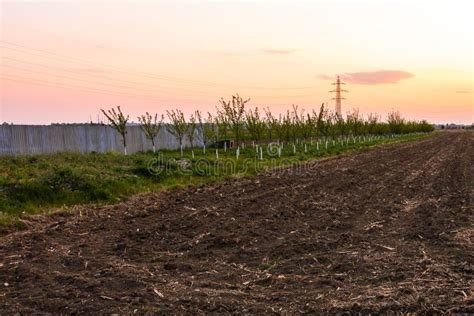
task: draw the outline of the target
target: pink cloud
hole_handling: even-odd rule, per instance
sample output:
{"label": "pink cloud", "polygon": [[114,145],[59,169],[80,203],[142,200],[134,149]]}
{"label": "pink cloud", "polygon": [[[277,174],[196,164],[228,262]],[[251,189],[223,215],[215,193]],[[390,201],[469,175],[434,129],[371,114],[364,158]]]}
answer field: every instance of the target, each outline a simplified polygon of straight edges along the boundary
{"label": "pink cloud", "polygon": [[[340,76],[342,80],[348,83],[355,84],[371,85],[391,83],[397,83],[401,80],[411,78],[415,76],[413,74],[405,71],[395,70],[380,70],[382,71],[365,72],[345,73]],[[319,75],[318,77],[322,79],[327,79],[334,80],[336,76]]]}
{"label": "pink cloud", "polygon": [[331,76],[323,74],[315,76],[320,79],[327,80],[334,80],[335,78],[335,76]]}

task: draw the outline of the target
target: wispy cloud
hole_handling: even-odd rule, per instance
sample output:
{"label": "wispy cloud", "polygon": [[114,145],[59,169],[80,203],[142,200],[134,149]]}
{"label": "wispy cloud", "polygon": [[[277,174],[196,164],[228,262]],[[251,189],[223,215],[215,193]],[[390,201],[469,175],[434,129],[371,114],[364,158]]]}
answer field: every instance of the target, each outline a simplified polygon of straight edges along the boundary
{"label": "wispy cloud", "polygon": [[77,72],[92,74],[105,74],[111,72],[101,67],[81,67],[79,68],[74,68],[73,70]]}
{"label": "wispy cloud", "polygon": [[[407,79],[414,77],[412,73],[404,71],[398,70],[379,70],[381,71],[365,72],[345,73],[340,75],[341,79],[346,82],[353,84],[372,85],[392,83],[398,83],[400,80]],[[319,75],[318,78],[323,79],[334,79],[336,76]]]}
{"label": "wispy cloud", "polygon": [[276,49],[268,48],[266,49],[262,49],[262,53],[263,52],[267,54],[274,55],[286,55],[291,54],[298,51],[297,49]]}
{"label": "wispy cloud", "polygon": [[455,93],[462,94],[470,94],[473,92],[469,90],[458,90],[456,91],[455,92]]}
{"label": "wispy cloud", "polygon": [[214,51],[213,54],[217,54],[218,56],[231,57],[238,57],[248,55],[252,55],[258,53],[258,52],[270,55],[290,55],[300,50],[296,49],[284,49],[264,48],[266,49],[261,49],[258,51],[218,51]]}

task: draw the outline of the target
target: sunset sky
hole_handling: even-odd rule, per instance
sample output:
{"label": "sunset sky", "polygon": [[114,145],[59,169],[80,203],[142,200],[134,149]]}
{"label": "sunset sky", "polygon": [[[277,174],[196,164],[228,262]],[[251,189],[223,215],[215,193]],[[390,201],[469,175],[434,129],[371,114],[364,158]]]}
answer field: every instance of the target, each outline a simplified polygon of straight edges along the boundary
{"label": "sunset sky", "polygon": [[195,110],[214,111],[220,97],[228,98],[235,93],[251,99],[250,106],[269,107],[277,114],[297,104],[309,111],[328,101],[332,109],[331,83],[339,73],[349,91],[343,103],[343,113],[356,107],[363,113],[376,112],[384,116],[392,109],[398,109],[408,119],[426,119],[435,123],[472,123],[474,119],[473,86],[473,36],[472,1],[254,1],[59,1],[45,2],[2,1],[0,9],[1,28],[0,41],[0,122],[31,124],[97,121],[100,109],[119,105],[134,119],[145,111],[163,113],[170,108],[180,108],[188,115]]}

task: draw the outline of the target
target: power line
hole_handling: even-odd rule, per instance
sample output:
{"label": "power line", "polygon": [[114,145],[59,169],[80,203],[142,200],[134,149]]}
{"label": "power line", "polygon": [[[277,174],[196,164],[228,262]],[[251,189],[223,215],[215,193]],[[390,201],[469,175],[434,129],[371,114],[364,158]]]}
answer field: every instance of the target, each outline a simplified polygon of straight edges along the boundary
{"label": "power line", "polygon": [[[104,68],[109,68],[113,71],[119,73],[130,74],[137,77],[146,77],[161,80],[175,81],[179,83],[186,84],[190,84],[187,82],[182,80],[174,79],[176,80],[161,77],[153,76],[149,75],[145,73],[139,74],[127,71],[118,70],[109,66],[105,66],[93,62],[73,61],[60,57],[61,58],[56,57],[44,56],[44,53],[39,54],[37,53],[32,53],[21,49],[13,48],[2,46],[0,48],[7,49],[30,55],[37,56],[44,58],[47,58],[73,64],[77,65],[78,64],[97,66]],[[53,53],[48,53],[51,55],[58,55]],[[71,59],[75,59],[76,58],[67,57]]]}
{"label": "power line", "polygon": [[[84,82],[89,84],[93,84],[109,86],[115,88],[122,88],[134,90],[138,91],[151,92],[161,92],[167,94],[171,94],[172,92],[163,91],[138,88],[138,89],[133,87],[113,84],[101,82],[96,82],[88,80],[81,79],[73,77],[53,74],[43,73],[43,72],[30,69],[27,69],[19,67],[8,65],[3,65],[3,67],[5,67],[19,70],[27,72],[38,73],[43,75],[56,77],[58,78],[62,78],[75,81],[79,81]],[[194,94],[194,96],[210,96],[212,95],[202,94]],[[190,95],[185,95],[188,96],[192,96]]]}
{"label": "power line", "polygon": [[[96,66],[98,65],[104,68],[112,69],[117,72],[129,74],[141,77],[147,77],[161,80],[174,81],[180,83],[193,83],[203,85],[208,85],[224,87],[230,87],[217,83],[203,81],[184,79],[160,75],[144,72],[135,73],[128,70],[124,70],[125,68],[102,64],[79,58],[66,56],[49,51],[35,48],[10,42],[8,41],[0,40],[1,42],[11,46],[21,47],[22,49],[13,48],[5,46],[0,46],[0,47],[28,54],[36,55],[35,54],[24,50],[30,50],[53,56],[58,56],[55,58],[71,63],[71,60],[75,60],[74,63],[91,64]],[[294,90],[313,89],[313,86],[293,87],[272,87],[250,86],[235,86],[229,88],[246,89],[277,90]],[[51,58],[50,56],[45,58]]]}
{"label": "power line", "polygon": [[[33,81],[40,82],[40,85],[44,85],[62,88],[81,90],[83,91],[90,92],[112,95],[151,100],[155,100],[160,97],[158,97],[147,95],[143,95],[128,93],[123,93],[112,90],[108,90],[93,88],[86,86],[81,86],[54,82],[46,80],[33,78],[23,77],[16,75],[6,75],[9,77],[18,77],[13,79],[3,77],[4,80],[7,80],[21,82],[29,84],[38,84],[34,82],[32,83],[28,81]],[[179,98],[184,96],[185,97],[193,97],[188,95],[179,95],[177,96],[168,96],[168,98],[171,97]],[[282,97],[268,96],[255,96],[261,98],[280,98]],[[203,95],[201,96],[210,98],[214,96]]]}
{"label": "power line", "polygon": [[8,75],[8,77],[14,77],[12,78],[8,78],[2,75],[1,79],[5,80],[18,82],[35,85],[46,86],[76,90],[95,93],[125,97],[135,98],[139,99],[156,100],[156,98],[151,98],[147,96],[138,95],[132,94],[128,94],[118,93],[115,91],[96,89],[88,87],[77,86],[58,83],[45,80],[29,78],[18,76],[12,76]]}
{"label": "power line", "polygon": [[[139,91],[152,92],[156,92],[158,89],[153,90],[122,85],[101,82],[97,82],[61,75],[54,74],[44,73],[40,71],[18,67],[6,64],[2,65],[4,67],[16,69],[27,72],[32,72],[42,74],[47,76],[51,76],[70,80],[86,82],[86,83],[104,85],[116,88],[122,88],[134,90]],[[176,92],[171,92],[168,90],[163,90],[162,87],[156,86],[162,89],[161,92],[170,95],[179,94],[183,96],[188,96],[190,97],[195,96],[216,97],[214,95],[203,93],[195,92],[188,89],[186,93]],[[257,95],[253,97],[270,98],[291,98],[310,97],[314,95],[308,94],[306,95],[277,96],[265,96]],[[6,59],[17,61],[21,63],[29,64],[47,68],[48,69],[57,69],[62,71],[62,69],[53,67],[46,66],[39,64],[21,61],[21,60],[6,57]],[[74,71],[69,71],[63,68],[64,71],[76,74],[78,73]],[[137,82],[133,82],[134,84],[141,85],[141,83]],[[117,81],[129,82],[125,80],[117,80]],[[148,85],[153,87],[156,85]],[[115,78],[110,80],[115,81]]]}
{"label": "power line", "polygon": [[[8,78],[4,75],[0,73],[0,79],[9,81],[22,83],[30,85],[39,86],[45,86],[64,89],[74,90],[83,92],[123,97],[146,100],[151,101],[158,101],[158,98],[129,94],[124,94],[118,93],[111,91],[77,86],[61,84],[54,82],[43,80],[27,78],[23,78],[19,76],[10,76],[13,77],[18,77],[16,78]],[[289,104],[279,103],[266,103],[263,105],[259,105],[262,107],[285,107],[285,109],[288,109]],[[313,109],[314,105],[311,104],[301,104],[306,105]]]}
{"label": "power line", "polygon": [[[71,73],[75,74],[84,75],[84,73],[82,72],[77,70],[65,69],[57,67],[54,67],[37,63],[33,63],[18,59],[14,58],[6,57],[2,57],[2,59],[10,60],[16,62],[35,66],[44,68],[58,71]],[[139,85],[144,85],[152,87],[164,88],[164,89],[169,87],[164,87],[159,85],[147,83],[147,82],[132,81],[128,80],[113,78],[109,76],[99,75],[95,74],[91,76],[94,77],[98,77],[113,81],[129,83]],[[177,87],[175,88],[170,88],[173,89],[179,89],[181,90],[183,88]],[[185,91],[193,91],[191,90],[182,90]]]}

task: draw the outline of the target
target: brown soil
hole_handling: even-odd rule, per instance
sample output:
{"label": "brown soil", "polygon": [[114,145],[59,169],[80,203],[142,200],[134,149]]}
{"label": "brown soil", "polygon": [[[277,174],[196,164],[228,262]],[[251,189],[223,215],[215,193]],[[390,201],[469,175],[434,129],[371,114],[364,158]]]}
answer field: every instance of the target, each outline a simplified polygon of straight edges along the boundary
{"label": "brown soil", "polygon": [[80,313],[187,312],[252,313],[275,312],[474,312],[474,227],[473,222],[474,132],[445,132],[424,140],[382,147],[348,156],[308,163],[303,168],[274,170],[257,177],[233,180],[184,190],[143,195],[119,205],[100,208],[81,208],[71,214],[61,214],[35,219],[28,230],[10,234],[0,239],[0,312]]}

